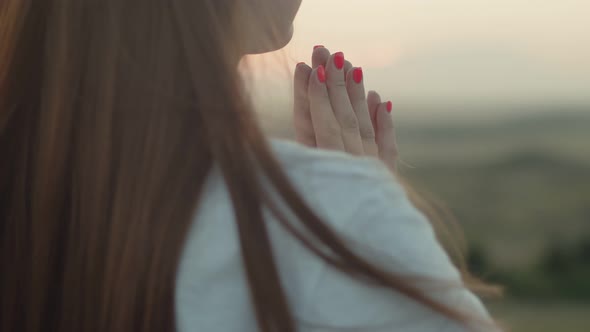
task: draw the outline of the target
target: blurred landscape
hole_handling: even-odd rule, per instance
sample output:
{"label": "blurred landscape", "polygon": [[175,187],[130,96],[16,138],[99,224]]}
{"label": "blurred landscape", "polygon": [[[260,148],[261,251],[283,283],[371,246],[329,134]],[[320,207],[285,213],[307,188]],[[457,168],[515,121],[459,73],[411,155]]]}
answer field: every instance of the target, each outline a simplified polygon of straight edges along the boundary
{"label": "blurred landscape", "polygon": [[[401,172],[418,190],[448,207],[463,228],[469,249],[469,263],[472,270],[487,281],[504,285],[507,294],[502,300],[493,300],[489,304],[496,317],[507,324],[514,332],[551,331],[582,332],[590,329],[590,107],[562,107],[553,109],[543,106],[530,112],[516,111],[512,117],[507,109],[498,117],[480,117],[455,119],[430,117],[428,121],[412,120],[395,120],[401,156]],[[277,137],[294,138],[289,116],[280,115],[263,121],[270,135]]]}
{"label": "blurred landscape", "polygon": [[398,134],[403,162],[411,166],[404,167],[403,172],[418,188],[431,193],[449,207],[463,227],[470,250],[469,260],[472,270],[489,281],[498,283],[506,287],[506,295],[512,303],[493,306],[497,314],[517,331],[590,331],[590,200],[590,112],[564,109],[542,114],[535,113],[479,123],[454,125],[448,123],[411,127],[400,124]]}

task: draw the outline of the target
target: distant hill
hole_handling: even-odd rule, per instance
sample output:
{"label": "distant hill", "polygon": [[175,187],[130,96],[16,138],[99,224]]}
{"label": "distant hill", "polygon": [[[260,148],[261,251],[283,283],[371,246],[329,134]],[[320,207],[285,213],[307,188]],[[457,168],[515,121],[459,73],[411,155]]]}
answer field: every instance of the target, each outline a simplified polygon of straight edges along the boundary
{"label": "distant hill", "polygon": [[449,123],[427,124],[428,125],[397,123],[397,135],[402,156],[408,163],[422,165],[426,163],[448,163],[452,164],[457,162],[468,163],[484,161],[492,162],[501,156],[516,154],[532,150],[569,159],[590,162],[590,110],[586,112],[568,112],[560,113],[556,112],[519,115],[513,117],[481,122],[473,121],[469,123],[464,122],[460,124]]}

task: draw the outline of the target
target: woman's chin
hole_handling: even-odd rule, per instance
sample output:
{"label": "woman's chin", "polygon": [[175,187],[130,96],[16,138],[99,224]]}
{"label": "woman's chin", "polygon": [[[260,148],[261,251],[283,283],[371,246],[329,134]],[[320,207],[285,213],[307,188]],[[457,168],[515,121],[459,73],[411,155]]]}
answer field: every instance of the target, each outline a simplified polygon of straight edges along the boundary
{"label": "woman's chin", "polygon": [[259,44],[249,48],[245,53],[250,55],[261,54],[276,51],[281,49],[285,47],[292,40],[294,32],[294,28],[292,24],[285,32],[280,34],[279,38],[270,38],[265,41],[261,41]]}

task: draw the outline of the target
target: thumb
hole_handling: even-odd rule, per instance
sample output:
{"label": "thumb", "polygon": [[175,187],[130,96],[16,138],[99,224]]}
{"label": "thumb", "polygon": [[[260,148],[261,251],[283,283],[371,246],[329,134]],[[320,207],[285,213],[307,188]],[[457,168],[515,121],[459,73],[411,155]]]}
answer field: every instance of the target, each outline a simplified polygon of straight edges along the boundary
{"label": "thumb", "polygon": [[308,92],[309,79],[311,74],[312,69],[304,63],[299,63],[295,69],[294,82],[294,109],[293,120],[297,142],[310,147],[316,147],[316,139],[311,116]]}

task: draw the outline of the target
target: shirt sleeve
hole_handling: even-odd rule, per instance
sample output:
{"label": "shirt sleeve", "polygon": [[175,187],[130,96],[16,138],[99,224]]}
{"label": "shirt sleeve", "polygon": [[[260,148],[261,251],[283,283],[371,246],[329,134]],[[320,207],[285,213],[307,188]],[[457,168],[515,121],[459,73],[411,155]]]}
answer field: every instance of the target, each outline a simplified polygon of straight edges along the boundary
{"label": "shirt sleeve", "polygon": [[[351,178],[344,178],[333,186],[326,183],[327,174],[317,184],[316,199],[322,201],[320,215],[338,227],[337,231],[363,256],[391,272],[413,278],[429,278],[456,285],[425,289],[428,295],[447,306],[469,313],[475,318],[489,320],[490,316],[478,298],[464,287],[459,273],[438,241],[431,225],[422,213],[414,207],[407,197],[406,192],[382,162],[375,159],[371,163],[366,159],[361,177],[359,172]],[[446,332],[465,331],[496,331],[495,329],[479,327],[467,328],[462,324],[453,321],[396,291],[375,286],[357,280],[325,265],[311,283],[300,324],[302,332],[355,331],[380,332],[390,331],[415,332],[442,331]],[[332,218],[342,218],[342,211],[337,205],[350,212],[348,219],[336,221]],[[325,191],[332,187],[339,188],[339,193]]]}

